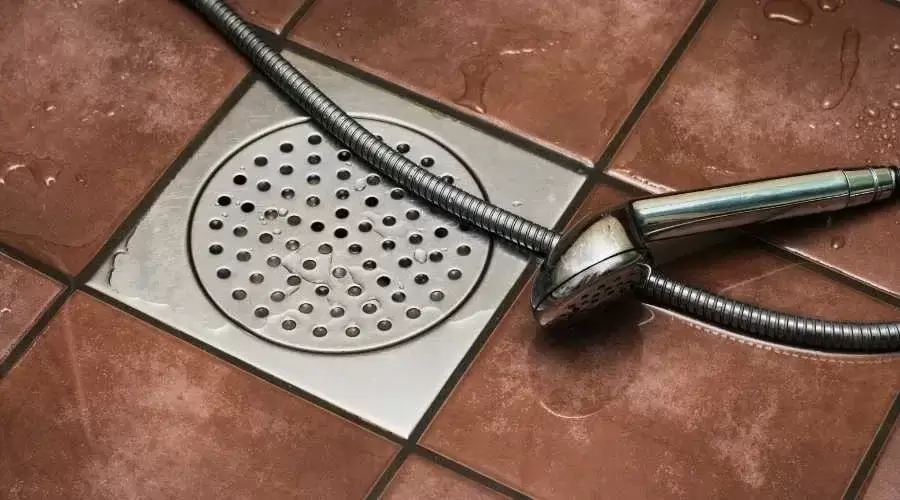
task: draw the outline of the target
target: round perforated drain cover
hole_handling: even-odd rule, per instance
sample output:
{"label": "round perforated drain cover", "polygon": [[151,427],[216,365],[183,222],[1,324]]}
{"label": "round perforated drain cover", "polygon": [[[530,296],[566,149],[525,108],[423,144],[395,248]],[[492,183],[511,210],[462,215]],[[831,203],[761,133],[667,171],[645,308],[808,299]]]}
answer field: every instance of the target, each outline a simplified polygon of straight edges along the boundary
{"label": "round perforated drain cover", "polygon": [[[383,347],[422,333],[443,320],[465,301],[480,280],[490,254],[490,240],[410,195],[355,158],[310,121],[301,121],[270,131],[248,142],[213,171],[195,202],[190,226],[189,247],[195,272],[208,297],[231,320],[256,335],[288,347],[319,352],[353,352]],[[432,138],[406,127],[373,118],[360,118],[361,122],[385,141],[427,169],[471,193],[484,196],[478,182],[457,156]]]}

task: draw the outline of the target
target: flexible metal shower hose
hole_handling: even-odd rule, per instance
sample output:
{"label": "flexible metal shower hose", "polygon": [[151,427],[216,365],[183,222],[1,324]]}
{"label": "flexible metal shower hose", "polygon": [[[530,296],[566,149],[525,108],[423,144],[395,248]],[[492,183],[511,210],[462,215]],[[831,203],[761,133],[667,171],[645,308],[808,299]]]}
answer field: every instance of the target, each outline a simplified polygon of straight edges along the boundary
{"label": "flexible metal shower hose", "polygon": [[[184,0],[200,12],[244,54],[254,65],[312,118],[357,156],[404,188],[453,215],[501,238],[545,256],[559,243],[560,235],[549,229],[493,205],[449,184],[409,160],[379,139],[340,108],[275,50],[262,41],[247,23],[221,0]],[[702,319],[772,341],[805,347],[859,351],[900,351],[900,324],[852,324],[809,319],[768,310],[715,295],[663,277],[653,271],[637,289],[639,293],[661,306],[693,314]]]}

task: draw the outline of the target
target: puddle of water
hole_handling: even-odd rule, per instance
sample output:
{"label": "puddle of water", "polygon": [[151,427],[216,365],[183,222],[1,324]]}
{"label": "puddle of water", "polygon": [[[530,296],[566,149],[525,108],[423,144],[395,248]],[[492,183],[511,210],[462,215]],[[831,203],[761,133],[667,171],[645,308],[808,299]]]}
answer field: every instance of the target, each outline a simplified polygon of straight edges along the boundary
{"label": "puddle of water", "polygon": [[487,109],[484,100],[485,89],[487,82],[491,75],[501,68],[501,63],[496,57],[490,56],[479,56],[466,61],[458,68],[464,77],[464,83],[465,87],[462,95],[453,102],[459,105],[480,113],[486,113]]}
{"label": "puddle of water", "polygon": [[849,28],[844,31],[842,41],[840,56],[840,88],[825,98],[822,102],[822,107],[827,110],[836,108],[843,100],[848,93],[851,87],[859,65],[859,50],[860,36],[858,31],[852,28]]}
{"label": "puddle of water", "polygon": [[808,24],[812,17],[812,10],[801,0],[769,0],[764,7],[764,14],[767,19],[774,21],[782,22],[796,26]]}

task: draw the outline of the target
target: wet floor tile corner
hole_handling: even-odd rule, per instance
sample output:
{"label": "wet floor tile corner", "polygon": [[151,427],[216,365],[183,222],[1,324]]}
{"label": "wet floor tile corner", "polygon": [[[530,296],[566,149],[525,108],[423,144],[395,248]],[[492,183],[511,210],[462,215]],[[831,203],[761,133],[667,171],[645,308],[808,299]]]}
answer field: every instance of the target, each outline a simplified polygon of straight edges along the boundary
{"label": "wet floor tile corner", "polygon": [[63,288],[61,284],[20,262],[0,252],[0,363],[4,360],[19,341],[35,323],[52,301]]}
{"label": "wet floor tile corner", "polygon": [[476,117],[484,119],[577,157],[596,160],[700,7],[700,0],[667,4],[652,1],[622,2],[596,2],[573,0],[544,4],[522,0],[508,1],[495,0],[470,3],[457,0],[442,2],[371,2],[363,0],[338,0],[315,3],[291,35],[292,40]]}
{"label": "wet floor tile corner", "polygon": [[[145,323],[80,292],[70,300],[0,386],[0,432],[4,437],[5,460],[0,461],[0,483],[11,498],[84,497],[181,497],[198,495],[211,498],[257,496],[261,484],[269,494],[283,498],[363,498],[399,447]],[[253,472],[248,474],[248,453],[252,456]],[[34,444],[53,442],[53,447]]]}
{"label": "wet floor tile corner", "polygon": [[[648,192],[678,191],[818,170],[900,162],[897,133],[900,122],[900,82],[895,69],[900,60],[900,9],[889,2],[809,2],[801,0],[762,1],[722,0],[717,5],[617,155],[609,173]],[[900,267],[894,264],[892,243],[900,233],[900,209],[893,203],[769,226],[759,231],[766,238],[787,249],[896,296],[900,296]]]}

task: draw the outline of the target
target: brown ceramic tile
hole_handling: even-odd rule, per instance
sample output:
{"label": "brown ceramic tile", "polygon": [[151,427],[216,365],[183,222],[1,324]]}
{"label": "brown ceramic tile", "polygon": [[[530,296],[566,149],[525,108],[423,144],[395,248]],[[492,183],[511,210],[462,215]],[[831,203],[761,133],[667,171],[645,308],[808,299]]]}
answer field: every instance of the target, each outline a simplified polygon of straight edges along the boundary
{"label": "brown ceramic tile", "polygon": [[308,0],[226,0],[228,4],[246,20],[259,26],[274,32],[278,34],[294,14]]}
{"label": "brown ceramic tile", "polygon": [[203,20],[177,1],[158,2],[81,0],[63,2],[39,1],[0,3],[0,108],[3,114],[0,131],[0,240],[73,275],[81,270],[146,191],[169,166],[246,72],[245,64]]}
{"label": "brown ceramic tile", "polygon": [[701,1],[670,2],[657,0],[536,2],[527,0],[411,2],[407,1],[331,0],[314,4],[291,35],[293,39],[316,50],[428,96],[583,157],[596,159],[696,12]]}
{"label": "brown ceramic tile", "polygon": [[[900,160],[896,126],[900,123],[900,83],[896,70],[900,54],[893,46],[900,41],[900,9],[885,2],[831,2],[842,5],[836,12],[825,13],[811,0],[721,0],[617,156],[611,172],[650,191],[681,190],[838,167]],[[768,236],[786,247],[900,296],[900,262],[891,258],[894,241],[900,238],[900,205],[896,203],[827,218],[819,217],[774,227]],[[811,13],[811,22],[800,26],[766,19],[765,9],[777,13],[787,7]],[[857,68],[845,97],[832,109],[825,109],[823,102],[840,95],[842,66],[847,81],[853,66]]]}
{"label": "brown ceramic tile", "polygon": [[866,500],[895,500],[900,497],[900,433],[895,428],[891,437],[879,457],[876,468],[862,497]]}
{"label": "brown ceramic tile", "polygon": [[362,498],[394,455],[396,446],[142,322],[92,298],[76,294],[0,385],[0,439],[4,450],[0,465],[0,497],[13,499],[36,498]]}
{"label": "brown ceramic tile", "polygon": [[47,277],[0,253],[0,363],[4,360],[14,346],[34,323],[60,290],[61,285]]}
{"label": "brown ceramic tile", "polygon": [[[528,307],[530,290],[527,286],[422,439],[425,446],[538,498],[816,498],[840,496],[847,485],[900,385],[900,356],[849,357],[778,348],[690,321],[666,311],[631,303],[562,333],[540,332]],[[712,248],[667,266],[670,275],[735,298],[818,317],[848,320],[896,320],[898,310],[748,243],[738,242]],[[619,196],[608,191],[594,194],[585,206],[604,206]]]}
{"label": "brown ceramic tile", "polygon": [[507,497],[491,490],[460,475],[419,456],[411,455],[404,463],[381,498],[388,500],[441,500],[446,499],[499,500]]}

